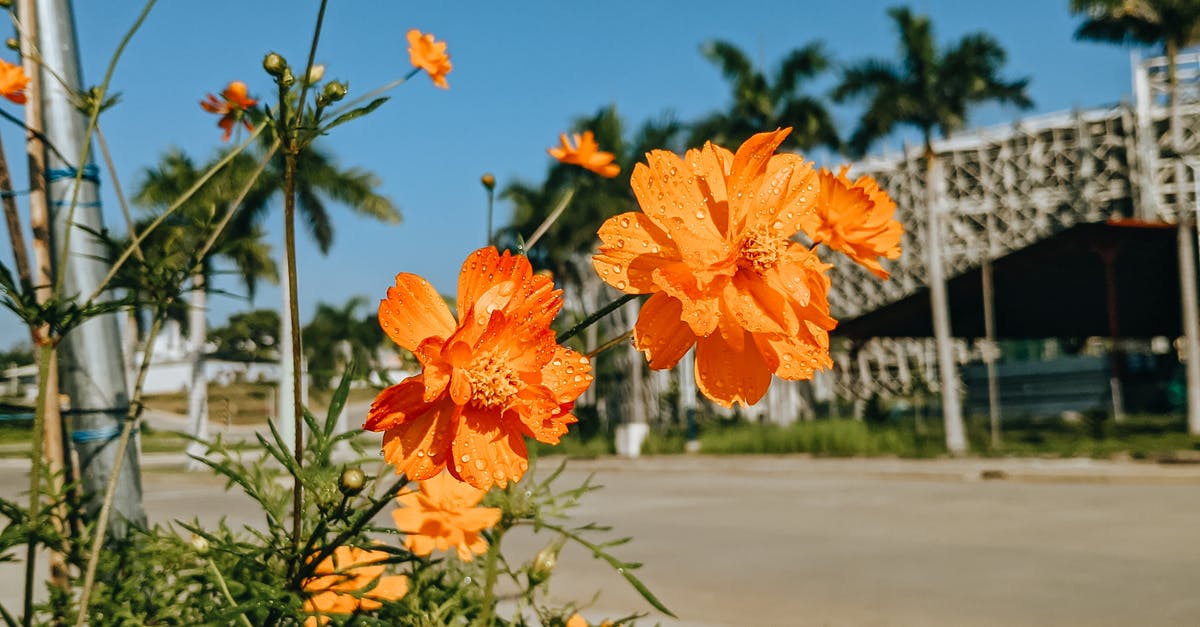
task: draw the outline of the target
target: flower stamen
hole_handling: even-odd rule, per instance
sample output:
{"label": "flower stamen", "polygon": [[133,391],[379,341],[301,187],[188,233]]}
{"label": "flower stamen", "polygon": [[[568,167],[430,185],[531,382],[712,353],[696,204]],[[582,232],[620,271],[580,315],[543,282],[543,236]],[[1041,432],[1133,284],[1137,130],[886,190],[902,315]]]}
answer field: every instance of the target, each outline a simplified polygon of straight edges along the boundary
{"label": "flower stamen", "polygon": [[752,269],[760,274],[774,268],[785,251],[787,246],[787,240],[773,228],[759,226],[749,229],[742,242],[738,260],[738,265],[742,267]]}
{"label": "flower stamen", "polygon": [[467,377],[471,385],[472,393],[470,403],[478,408],[489,409],[503,408],[518,391],[519,375],[502,360],[490,354],[475,357],[467,371]]}

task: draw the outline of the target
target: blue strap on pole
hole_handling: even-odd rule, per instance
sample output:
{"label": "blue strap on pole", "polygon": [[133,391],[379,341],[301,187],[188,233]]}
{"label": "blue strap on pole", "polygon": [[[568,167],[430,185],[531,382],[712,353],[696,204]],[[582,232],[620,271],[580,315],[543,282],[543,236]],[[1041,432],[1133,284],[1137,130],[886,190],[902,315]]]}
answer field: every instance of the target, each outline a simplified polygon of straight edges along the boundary
{"label": "blue strap on pole", "polygon": [[[66,179],[73,180],[79,177],[79,171],[71,167],[52,169],[46,171],[46,176],[47,184]],[[99,184],[100,180],[99,176],[100,172],[98,167],[94,164],[88,164],[83,169],[82,176],[82,180],[91,182],[95,184]]]}
{"label": "blue strap on pole", "polygon": [[[77,430],[72,431],[71,438],[74,443],[87,443],[99,441],[107,441],[115,439],[120,436],[121,427],[114,425],[95,429]],[[135,427],[132,432],[136,434],[139,430]]]}

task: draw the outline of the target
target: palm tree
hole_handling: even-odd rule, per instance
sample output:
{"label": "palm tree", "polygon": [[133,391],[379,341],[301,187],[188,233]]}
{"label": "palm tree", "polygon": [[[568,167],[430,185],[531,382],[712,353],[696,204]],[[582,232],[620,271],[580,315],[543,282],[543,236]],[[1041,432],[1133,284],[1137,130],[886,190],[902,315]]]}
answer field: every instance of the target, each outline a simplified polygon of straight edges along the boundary
{"label": "palm tree", "polygon": [[[547,231],[528,255],[535,268],[552,271],[557,284],[564,289],[565,317],[568,324],[602,307],[613,294],[592,269],[591,256],[595,247],[597,229],[604,220],[619,213],[636,209],[637,203],[629,183],[629,178],[635,164],[651,149],[680,150],[683,127],[669,116],[649,121],[638,128],[631,139],[626,139],[625,125],[614,106],[607,106],[591,116],[578,119],[573,125],[576,131],[591,130],[602,150],[614,153],[616,163],[621,166],[621,174],[608,180],[575,166],[552,162],[541,185],[518,182],[506,186],[501,195],[512,203],[514,210],[511,222],[496,233],[499,247],[517,248],[521,237],[530,235],[553,210],[567,190],[575,189],[569,208]],[[608,385],[605,381],[622,379],[643,366],[641,360],[634,355],[615,355],[613,351],[599,356],[594,369],[598,383],[585,393],[580,405],[594,405],[598,388],[608,387],[622,404],[634,414],[639,410],[635,394],[629,394],[628,384]],[[598,346],[602,331],[610,335],[631,328],[634,319],[622,320],[624,309],[602,323],[586,328],[581,348],[585,351]]]}
{"label": "palm tree", "polygon": [[[252,298],[259,279],[278,281],[278,274],[262,229],[256,226],[239,229],[226,228],[219,236],[210,254],[199,260],[192,258],[219,225],[223,213],[245,184],[247,172],[225,168],[211,179],[142,242],[144,255],[162,268],[176,268],[190,275],[191,292],[187,315],[191,371],[188,408],[190,434],[198,440],[189,445],[189,454],[202,455],[204,451],[201,441],[207,439],[207,381],[205,371],[205,349],[207,342],[207,293],[212,290],[210,280],[214,272],[213,257],[220,256],[232,262],[240,279]],[[209,167],[197,168],[191,158],[181,151],[173,150],[164,155],[159,164],[145,170],[133,198],[136,204],[161,210],[171,204],[198,180]],[[149,217],[138,227],[141,232],[150,221]]]}
{"label": "palm tree", "polygon": [[793,131],[782,146],[803,150],[823,145],[836,150],[840,147],[840,140],[832,117],[822,101],[801,91],[802,84],[827,70],[832,63],[820,42],[814,42],[788,52],[771,78],[755,67],[744,52],[731,43],[716,40],[704,43],[700,52],[718,67],[731,87],[732,102],[728,111],[715,112],[691,125],[689,146],[698,146],[709,140],[732,149],[756,133],[781,127],[793,127]]}
{"label": "palm tree", "polygon": [[940,167],[932,143],[935,133],[945,136],[965,126],[970,106],[991,101],[1014,104],[1025,109],[1033,105],[1026,92],[1028,79],[1005,81],[998,75],[1006,57],[1004,50],[991,36],[981,32],[964,35],[954,46],[941,50],[936,49],[929,17],[912,14],[907,8],[897,7],[887,11],[895,23],[900,41],[898,63],[889,59],[869,59],[847,67],[833,95],[838,102],[857,97],[867,98],[866,109],[849,141],[849,147],[854,154],[863,154],[872,142],[885,136],[901,125],[916,127],[922,134],[924,159],[926,163],[927,233],[926,242],[929,283],[937,344],[947,448],[954,453],[966,452],[967,445],[956,387],[955,366],[951,352],[950,324],[940,246],[937,188]]}
{"label": "palm tree", "polygon": [[372,312],[362,313],[368,304],[368,299],[356,295],[340,307],[319,302],[310,323],[302,329],[302,340],[312,385],[318,388],[327,388],[336,375],[352,363],[358,364],[360,368],[370,369],[376,364],[375,354],[386,337]]}
{"label": "palm tree", "polygon": [[[322,254],[327,253],[333,241],[334,230],[328,206],[331,201],[345,206],[356,214],[394,224],[400,221],[400,211],[389,198],[376,192],[381,182],[372,172],[356,167],[342,169],[331,154],[313,142],[305,145],[296,156],[296,197],[299,214]],[[282,153],[277,152],[255,186],[247,196],[231,228],[239,230],[262,224],[274,198],[283,191],[285,176],[285,162]],[[293,398],[291,317],[282,314],[279,347],[282,367],[279,395],[279,416],[294,416]],[[241,155],[227,166],[245,172],[252,172],[257,166],[256,159],[248,155]],[[280,420],[278,425],[285,441],[291,441],[293,424],[291,420]],[[290,297],[287,280],[281,283],[282,312],[288,312]],[[272,127],[262,134],[263,147],[275,143],[275,134]]]}
{"label": "palm tree", "polygon": [[[1178,102],[1178,76],[1175,57],[1184,48],[1200,43],[1200,3],[1195,0],[1071,0],[1071,12],[1087,16],[1074,35],[1079,39],[1119,43],[1161,44],[1167,59],[1170,151],[1175,162],[1175,185],[1183,185],[1185,165],[1179,157],[1183,150],[1183,128],[1179,121]],[[1190,434],[1200,435],[1200,341],[1197,331],[1200,326],[1200,314],[1197,310],[1196,275],[1194,247],[1188,222],[1184,217],[1183,208],[1178,207],[1177,236],[1184,314],[1185,335],[1187,339],[1188,425]],[[1186,195],[1177,193],[1175,197],[1182,200]]]}

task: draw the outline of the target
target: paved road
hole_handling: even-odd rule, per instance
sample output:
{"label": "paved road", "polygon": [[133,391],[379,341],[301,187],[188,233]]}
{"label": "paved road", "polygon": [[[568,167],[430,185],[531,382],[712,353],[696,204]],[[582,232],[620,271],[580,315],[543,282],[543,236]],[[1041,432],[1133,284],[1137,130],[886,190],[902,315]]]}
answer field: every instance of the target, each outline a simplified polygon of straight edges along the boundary
{"label": "paved road", "polygon": [[[578,484],[591,472],[607,488],[592,494],[576,512],[575,521],[608,523],[636,540],[615,550],[621,557],[646,563],[639,575],[679,617],[677,621],[652,613],[646,624],[720,626],[1200,625],[1200,472],[1198,468],[1076,462],[942,460],[926,461],[678,457],[572,462],[560,481],[565,488]],[[198,516],[210,525],[223,513],[233,522],[257,522],[241,495],[225,493],[213,478],[151,467],[146,476],[147,508],[155,521]],[[601,589],[599,601],[584,614],[595,620],[651,609],[614,572],[585,552],[568,547],[560,558],[553,595],[582,600]],[[509,561],[525,562],[545,540],[516,535],[505,541]],[[0,464],[0,496],[13,497],[23,482],[20,464]],[[8,605],[17,596],[19,585],[0,585],[0,598]],[[980,481],[981,470],[997,470],[1006,480]],[[0,571],[0,582],[20,581],[10,565]]]}

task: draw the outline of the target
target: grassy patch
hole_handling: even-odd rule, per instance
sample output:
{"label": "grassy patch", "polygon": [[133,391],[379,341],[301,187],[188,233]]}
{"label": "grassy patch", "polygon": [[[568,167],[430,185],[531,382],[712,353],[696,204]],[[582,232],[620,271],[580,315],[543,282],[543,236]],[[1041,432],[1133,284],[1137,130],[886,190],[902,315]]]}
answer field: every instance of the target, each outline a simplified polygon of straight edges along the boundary
{"label": "grassy patch", "polygon": [[[238,424],[265,424],[267,416],[273,416],[276,411],[277,385],[265,383],[237,383],[226,386],[209,384],[209,419],[217,423]],[[147,407],[177,414],[188,414],[188,400],[186,391],[165,394],[147,395],[144,400]],[[310,392],[309,408],[318,416],[324,416],[333,390],[314,390]],[[380,391],[372,388],[350,389],[348,403],[371,402]]]}

